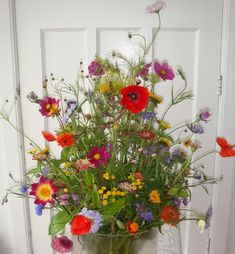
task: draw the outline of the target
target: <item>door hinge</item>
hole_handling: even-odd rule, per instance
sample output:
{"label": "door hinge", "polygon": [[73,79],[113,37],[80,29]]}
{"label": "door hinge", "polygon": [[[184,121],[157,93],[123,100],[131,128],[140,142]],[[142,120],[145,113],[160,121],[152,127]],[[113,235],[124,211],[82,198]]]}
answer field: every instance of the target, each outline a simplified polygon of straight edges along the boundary
{"label": "door hinge", "polygon": [[219,75],[218,84],[217,89],[217,93],[220,97],[222,94],[222,89],[223,79],[223,75]]}
{"label": "door hinge", "polygon": [[21,94],[19,86],[17,89],[16,87],[16,95],[18,96],[22,95]]}

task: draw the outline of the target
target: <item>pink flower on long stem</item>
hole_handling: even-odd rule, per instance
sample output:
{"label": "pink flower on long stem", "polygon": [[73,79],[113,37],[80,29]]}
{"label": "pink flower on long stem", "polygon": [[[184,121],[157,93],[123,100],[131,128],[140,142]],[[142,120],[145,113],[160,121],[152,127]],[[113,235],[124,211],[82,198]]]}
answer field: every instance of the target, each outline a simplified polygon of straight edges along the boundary
{"label": "pink flower on long stem", "polygon": [[43,116],[50,117],[54,117],[54,116],[59,114],[59,100],[54,99],[56,98],[48,97],[43,98],[45,99],[40,100],[39,104],[41,108],[39,110]]}
{"label": "pink flower on long stem", "polygon": [[149,64],[145,64],[142,70],[141,69],[137,76],[141,76],[139,77],[144,78],[148,75],[149,71],[149,67],[150,68],[152,64],[150,62]]}
{"label": "pink flower on long stem", "polygon": [[31,187],[32,191],[28,194],[35,196],[36,198],[34,202],[36,204],[41,204],[44,206],[48,203],[49,203],[53,204],[54,202],[53,195],[57,193],[58,192],[58,188],[54,185],[54,180],[50,179],[51,180],[45,180],[47,179],[43,176],[41,176],[38,183],[33,183]]}
{"label": "pink flower on long stem", "polygon": [[90,165],[90,161],[86,158],[87,159],[81,159],[77,160],[74,164],[75,168],[81,171],[88,170],[88,169]]}
{"label": "pink flower on long stem", "polygon": [[99,62],[95,61],[92,61],[90,65],[88,66],[89,74],[89,75],[94,76],[100,76],[104,75],[105,72],[104,71],[102,67]]}
{"label": "pink flower on long stem", "polygon": [[164,81],[167,80],[173,80],[175,76],[175,75],[172,68],[167,64],[169,63],[162,63],[162,64],[158,61],[154,63],[154,69],[158,76],[164,80]]}
{"label": "pink flower on long stem", "polygon": [[150,14],[154,13],[158,13],[160,10],[164,10],[166,7],[166,3],[163,1],[156,1],[155,3],[151,5],[146,8],[146,12]]}
{"label": "pink flower on long stem", "polygon": [[73,249],[73,242],[66,236],[58,236],[60,237],[56,237],[52,239],[51,245],[53,249],[54,250],[59,253],[67,253],[72,251]]}
{"label": "pink flower on long stem", "polygon": [[106,147],[104,146],[103,145],[100,149],[96,146],[94,146],[91,150],[87,157],[92,165],[96,168],[100,167],[99,166],[107,164],[108,160],[109,159],[111,155],[110,153],[106,151]]}

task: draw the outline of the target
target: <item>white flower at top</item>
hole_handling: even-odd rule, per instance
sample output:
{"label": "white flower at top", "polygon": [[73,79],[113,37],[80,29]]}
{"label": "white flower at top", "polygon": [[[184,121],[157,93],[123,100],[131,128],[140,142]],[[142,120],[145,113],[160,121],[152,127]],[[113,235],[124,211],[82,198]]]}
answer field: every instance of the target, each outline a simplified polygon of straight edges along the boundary
{"label": "white flower at top", "polygon": [[166,3],[163,1],[156,1],[155,3],[151,5],[146,8],[146,12],[150,14],[152,13],[156,13],[160,12],[160,11],[165,9],[166,7]]}

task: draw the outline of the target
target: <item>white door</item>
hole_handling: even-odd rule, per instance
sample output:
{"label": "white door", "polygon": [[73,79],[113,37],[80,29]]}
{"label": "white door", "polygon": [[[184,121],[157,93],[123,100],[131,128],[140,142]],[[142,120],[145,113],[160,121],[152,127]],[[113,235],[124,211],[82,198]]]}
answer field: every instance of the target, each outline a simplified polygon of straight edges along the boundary
{"label": "white door", "polygon": [[[127,37],[128,32],[135,32],[142,33],[150,41],[157,27],[156,16],[146,14],[145,7],[153,2],[149,0],[138,1],[134,0],[105,0],[101,1],[91,0],[18,0],[16,4],[16,15],[19,67],[19,77],[22,102],[22,110],[24,131],[38,142],[42,141],[41,132],[48,124],[39,116],[37,107],[26,100],[26,96],[32,90],[42,97],[42,80],[51,73],[63,77],[70,82],[74,82],[81,59],[86,67],[96,53],[104,57],[113,49],[117,49],[129,55],[134,53]],[[175,69],[179,64],[185,72],[188,80],[189,87],[194,91],[195,97],[194,101],[186,103],[176,108],[174,112],[170,111],[167,120],[173,125],[178,123],[185,119],[189,119],[196,114],[201,107],[207,106],[213,111],[213,119],[207,127],[205,136],[201,137],[203,149],[207,150],[215,146],[217,103],[217,86],[219,74],[220,56],[220,40],[222,13],[222,0],[176,0],[167,0],[167,9],[161,12],[162,22],[162,29],[149,55],[149,61],[156,59],[167,59]],[[35,215],[34,206],[30,204],[30,217],[32,233],[32,245],[34,254],[51,254],[50,241],[47,231],[50,214],[39,217]],[[184,223],[181,229],[182,247],[182,253],[198,254],[207,253],[208,243],[208,233],[202,235],[194,223]],[[158,254],[178,254],[178,246],[174,244],[179,242],[179,236],[176,230],[166,227],[165,237],[159,241]],[[194,191],[192,206],[199,210],[206,211],[211,199],[202,190]],[[166,94],[170,92],[170,84],[159,84],[158,92],[167,100]],[[205,162],[209,173],[213,174],[214,157],[210,156]],[[32,166],[32,162],[26,159],[26,167]],[[175,86],[179,88],[181,84],[177,80]],[[30,146],[25,141],[25,150]]]}

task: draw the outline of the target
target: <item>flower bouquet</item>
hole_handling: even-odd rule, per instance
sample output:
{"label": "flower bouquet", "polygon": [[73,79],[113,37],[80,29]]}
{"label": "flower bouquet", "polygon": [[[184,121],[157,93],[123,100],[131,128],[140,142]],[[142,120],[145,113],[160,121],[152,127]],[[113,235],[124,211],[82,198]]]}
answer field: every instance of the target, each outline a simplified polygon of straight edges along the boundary
{"label": "flower bouquet", "polygon": [[[201,147],[194,137],[204,132],[204,126],[208,123],[211,113],[208,109],[201,110],[192,122],[186,122],[181,128],[186,134],[183,138],[178,134],[179,127],[174,128],[166,120],[167,112],[174,106],[193,97],[192,92],[187,90],[187,81],[182,69],[174,70],[168,63],[157,60],[148,64],[145,59],[160,28],[160,24],[152,42],[148,43],[141,34],[128,34],[129,39],[136,37],[141,40],[140,53],[136,58],[130,59],[121,53],[114,50],[110,59],[104,59],[98,56],[89,64],[87,73],[81,61],[77,82],[73,85],[51,74],[50,80],[44,82],[45,97],[40,98],[32,91],[28,96],[30,101],[38,104],[39,111],[43,117],[58,121],[58,127],[56,131],[42,130],[42,136],[47,144],[42,148],[29,138],[32,148],[28,153],[36,163],[35,167],[27,172],[24,182],[9,189],[4,202],[9,194],[15,194],[34,199],[36,215],[41,216],[46,208],[56,211],[49,225],[49,234],[53,236],[52,248],[61,254],[71,251],[73,247],[72,241],[64,234],[65,226],[69,225],[71,234],[81,236],[80,241],[90,253],[135,253],[132,242],[156,227],[160,230],[165,223],[175,226],[182,221],[190,219],[196,221],[202,230],[209,228],[212,211],[211,206],[205,214],[186,207],[191,200],[191,189],[200,186],[206,190],[206,184],[216,183],[220,178],[206,176],[201,163],[199,167],[195,162],[212,152],[196,155]],[[183,87],[176,93],[172,86],[171,102],[166,108],[163,114],[159,114],[158,108],[163,106],[163,98],[157,93],[157,83],[172,80],[177,76],[182,79]],[[227,143],[224,138],[216,138],[221,148],[220,155],[224,157],[235,156],[234,146]],[[165,2],[159,1],[146,9],[150,13],[155,13],[160,20],[159,12],[165,7]],[[52,142],[60,151],[60,156],[55,156],[51,148]],[[0,117],[10,122],[9,117],[4,107]],[[48,88],[52,86],[56,96],[50,96]]]}

